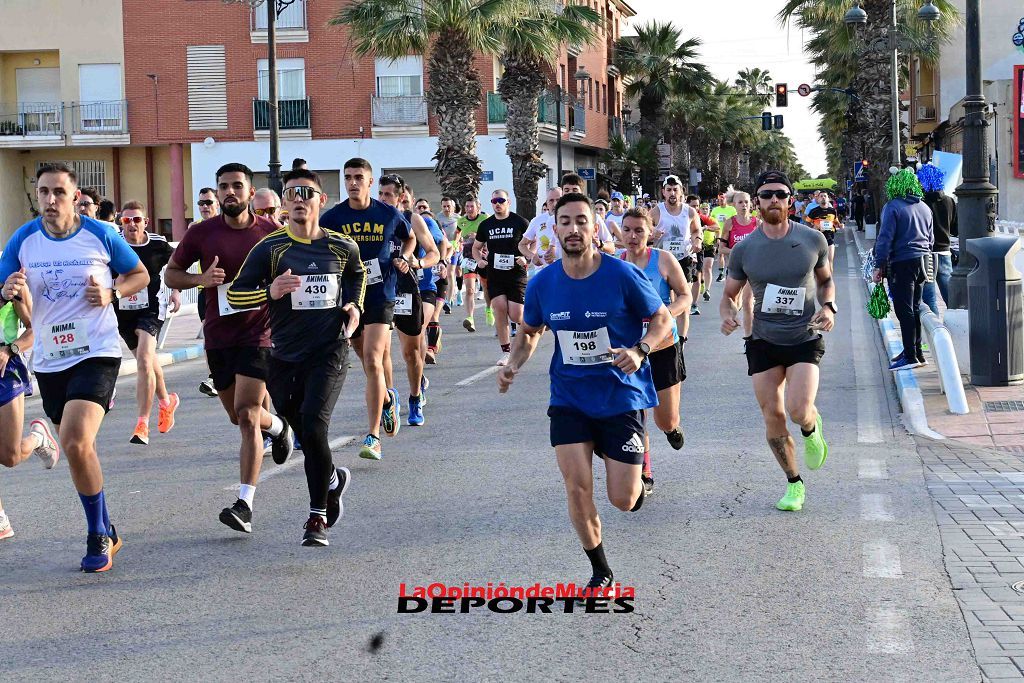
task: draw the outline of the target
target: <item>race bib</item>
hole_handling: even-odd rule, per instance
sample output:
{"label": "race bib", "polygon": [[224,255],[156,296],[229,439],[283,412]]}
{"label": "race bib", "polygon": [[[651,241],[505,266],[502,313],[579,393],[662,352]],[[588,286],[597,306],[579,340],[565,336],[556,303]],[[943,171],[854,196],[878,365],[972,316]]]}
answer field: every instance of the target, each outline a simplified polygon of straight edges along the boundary
{"label": "race bib", "polygon": [[832,221],[825,220],[821,222],[821,231],[830,231],[834,230]]}
{"label": "race bib", "polygon": [[395,302],[394,315],[412,315],[413,294],[409,293],[397,295]]}
{"label": "race bib", "polygon": [[148,287],[133,295],[125,297],[118,298],[118,309],[122,311],[143,310],[149,307]]}
{"label": "race bib", "polygon": [[44,359],[55,360],[85,355],[90,351],[87,323],[83,318],[79,320],[67,321],[43,326],[42,335],[42,346]]}
{"label": "race bib", "polygon": [[512,270],[515,265],[515,256],[510,254],[495,254],[494,261],[494,267],[498,270]]}
{"label": "race bib", "polygon": [[674,238],[669,240],[666,245],[667,249],[672,255],[678,259],[684,258],[690,254],[690,241],[684,238]]}
{"label": "race bib", "polygon": [[338,275],[334,274],[324,275],[306,275],[300,276],[301,283],[299,289],[291,293],[292,310],[307,310],[332,308],[337,306],[340,289],[340,283]]}
{"label": "race bib", "polygon": [[567,365],[591,365],[611,363],[614,357],[608,351],[611,345],[607,328],[603,327],[592,331],[582,331],[560,330],[556,333],[561,351],[563,363]]}
{"label": "race bib", "polygon": [[232,307],[228,302],[227,298],[228,284],[223,284],[216,287],[216,294],[217,298],[219,315],[222,317],[243,312],[245,310]]}
{"label": "race bib", "polygon": [[472,273],[476,271],[478,265],[476,260],[469,258],[464,258],[462,262],[462,269],[464,274],[468,273]]}
{"label": "race bib", "polygon": [[778,314],[794,316],[803,315],[804,311],[806,293],[804,287],[781,287],[770,283],[766,285],[762,303],[761,312],[769,314]]}
{"label": "race bib", "polygon": [[367,273],[367,286],[381,284],[383,280],[379,259],[372,259],[363,262],[363,266]]}

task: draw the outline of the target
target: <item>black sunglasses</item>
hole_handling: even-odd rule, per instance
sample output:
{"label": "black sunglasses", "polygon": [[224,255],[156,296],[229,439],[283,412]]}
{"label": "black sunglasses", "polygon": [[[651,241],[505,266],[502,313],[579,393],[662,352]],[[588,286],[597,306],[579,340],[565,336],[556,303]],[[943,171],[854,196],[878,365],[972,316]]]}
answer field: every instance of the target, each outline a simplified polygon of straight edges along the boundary
{"label": "black sunglasses", "polygon": [[289,201],[295,201],[296,199],[300,199],[304,201],[309,201],[322,192],[311,186],[302,185],[286,188],[284,191],[285,198]]}
{"label": "black sunglasses", "polygon": [[792,195],[786,190],[762,190],[757,193],[757,196],[762,199],[769,200],[773,197],[780,200],[784,200]]}
{"label": "black sunglasses", "polygon": [[206,207],[207,206],[211,206],[214,204],[214,200],[200,200],[196,203],[200,206]]}
{"label": "black sunglasses", "polygon": [[405,185],[403,178],[396,174],[389,174],[381,177],[380,184],[383,185],[395,185],[400,190],[404,189]]}

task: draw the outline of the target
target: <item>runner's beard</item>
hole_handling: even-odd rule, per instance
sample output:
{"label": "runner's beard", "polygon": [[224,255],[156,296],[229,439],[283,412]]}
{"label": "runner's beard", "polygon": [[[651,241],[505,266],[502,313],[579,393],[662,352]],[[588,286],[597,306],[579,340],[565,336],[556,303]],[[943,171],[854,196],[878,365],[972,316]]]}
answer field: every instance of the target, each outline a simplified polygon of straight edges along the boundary
{"label": "runner's beard", "polygon": [[765,217],[767,218],[769,223],[777,225],[782,222],[783,214],[784,216],[782,209],[777,207],[771,207],[765,210]]}
{"label": "runner's beard", "polygon": [[232,218],[237,218],[243,213],[248,210],[248,204],[239,202],[240,203],[222,204],[222,212]]}

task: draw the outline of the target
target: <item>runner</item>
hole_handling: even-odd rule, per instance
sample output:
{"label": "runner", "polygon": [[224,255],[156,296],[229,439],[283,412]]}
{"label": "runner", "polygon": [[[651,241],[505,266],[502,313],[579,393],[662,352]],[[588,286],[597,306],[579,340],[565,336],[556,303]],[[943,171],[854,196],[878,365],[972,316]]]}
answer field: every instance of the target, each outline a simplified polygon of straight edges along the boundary
{"label": "runner", "polygon": [[[201,222],[219,215],[220,207],[216,192],[213,188],[205,187],[199,190],[197,204],[200,216],[200,220],[190,223],[189,229]],[[206,296],[205,291],[200,285],[197,292],[197,310],[200,321],[204,322],[206,307]],[[212,372],[211,375],[200,383],[199,388],[200,392],[210,397],[217,397],[217,392],[213,384]]]}
{"label": "runner", "polygon": [[[44,421],[37,419],[31,422],[28,436],[23,438],[24,418],[24,398],[33,394],[32,383],[23,353],[33,346],[34,337],[31,321],[31,296],[28,289],[22,289],[19,298],[0,307],[0,332],[4,341],[0,348],[0,435],[4,436],[0,444],[0,465],[12,469],[34,453],[42,460],[45,469],[53,469],[59,458],[59,447]],[[14,537],[14,530],[0,500],[0,540]],[[19,334],[19,322],[26,328]]]}
{"label": "runner", "polygon": [[[17,299],[27,288],[32,301],[31,321],[35,334],[32,361],[42,399],[43,410],[55,426],[61,447],[67,456],[73,481],[85,511],[88,530],[85,555],[80,566],[84,572],[102,572],[111,569],[113,556],[123,544],[110,520],[105,500],[103,475],[96,448],[96,437],[112,399],[121,359],[116,317],[111,304],[113,299],[141,292],[150,278],[138,257],[115,230],[90,217],[74,213],[80,195],[75,172],[64,164],[45,164],[37,170],[35,192],[42,215],[17,229],[0,256],[0,280],[4,281],[0,296],[5,303]],[[111,268],[122,274],[112,277]]]}
{"label": "runner", "polygon": [[690,310],[677,323],[682,335],[688,336],[689,315],[701,315],[695,300],[699,294],[699,268],[696,254],[702,253],[700,223],[697,212],[682,202],[683,185],[676,175],[668,175],[662,183],[662,195],[665,201],[650,210],[650,216],[655,228],[653,238],[657,247],[670,252],[680,263],[687,281],[691,283],[692,299]]}
{"label": "runner", "polygon": [[687,197],[687,204],[696,211],[701,225],[702,244],[701,261],[700,288],[704,301],[711,301],[710,293],[712,280],[711,275],[715,259],[718,257],[718,247],[721,230],[721,224],[709,215],[709,208],[707,204],[700,204],[699,199],[693,195]]}
{"label": "runner", "polygon": [[[609,502],[622,511],[639,511],[645,496],[641,475],[643,456],[644,411],[658,404],[648,359],[652,347],[671,335],[671,315],[646,277],[636,268],[593,248],[596,229],[592,205],[588,197],[574,193],[563,196],[556,204],[557,231],[564,255],[561,261],[539,273],[529,285],[523,328],[508,363],[498,374],[499,391],[505,393],[535,350],[546,327],[556,332],[555,348],[551,362],[550,435],[567,492],[569,515],[593,568],[588,588],[610,587],[614,577],[606,559],[601,536],[601,524],[593,498],[593,454],[604,458]],[[646,333],[642,330],[646,319],[650,319]]]}
{"label": "runner", "polygon": [[282,220],[282,211],[281,200],[277,193],[272,189],[268,188],[260,188],[255,191],[252,202],[252,210],[255,215],[265,217],[272,221],[279,227],[283,227],[286,221]]}
{"label": "runner", "polygon": [[518,246],[519,252],[529,261],[528,277],[532,278],[536,273],[560,257],[558,240],[554,230],[554,223],[553,208],[562,194],[561,188],[553,188],[548,191],[542,212],[532,219]]}
{"label": "runner", "polygon": [[487,286],[495,316],[499,343],[502,353],[496,365],[503,366],[507,364],[511,349],[510,328],[509,323],[523,324],[522,312],[527,281],[527,259],[519,253],[518,247],[524,236],[528,226],[527,221],[510,209],[508,192],[500,189],[493,192],[491,199],[494,215],[482,222],[475,237],[473,256],[480,263],[486,259],[489,276]]}
{"label": "runner", "polygon": [[[155,392],[158,399],[158,431],[166,434],[175,425],[175,413],[179,403],[178,395],[167,391],[162,368],[156,358],[157,339],[164,322],[167,306],[162,289],[161,272],[168,262],[174,250],[163,236],[147,232],[149,221],[142,202],[130,201],[122,206],[121,221],[124,238],[139,258],[149,274],[149,286],[132,296],[118,299],[114,302],[120,336],[136,358],[137,363],[136,382],[137,390],[138,418],[130,443],[149,445],[149,422]],[[170,313],[180,309],[180,293],[172,289],[170,296]]]}
{"label": "runner", "polygon": [[[680,386],[686,375],[682,340],[678,334],[675,318],[684,314],[691,302],[691,290],[676,259],[668,252],[647,247],[653,232],[649,214],[644,208],[630,209],[623,217],[622,228],[626,245],[622,258],[640,268],[657,291],[662,301],[673,316],[670,334],[652,347],[649,358],[653,381],[659,404],[653,408],[655,424],[665,435],[671,447],[678,451],[684,445],[684,436],[680,426]],[[654,479],[651,467],[649,436],[645,431],[642,479],[647,496],[654,491]]]}
{"label": "runner", "polygon": [[459,218],[458,227],[462,240],[462,263],[460,269],[464,279],[465,289],[464,299],[467,316],[463,322],[463,327],[470,332],[476,332],[474,316],[478,280],[486,301],[485,320],[488,325],[494,326],[494,318],[486,288],[486,264],[478,261],[473,255],[473,246],[480,224],[487,218],[487,214],[481,212],[479,200],[472,198],[465,201],[463,215]]}
{"label": "runner", "polygon": [[[751,201],[750,195],[745,192],[736,192],[733,196],[734,207],[737,211],[736,215],[726,220],[721,241],[727,264],[732,249],[752,233],[758,227],[759,221],[750,214]],[[754,302],[753,293],[748,282],[744,285],[741,297],[741,306],[743,313],[743,322],[744,338],[749,339],[752,333],[754,317]]]}
{"label": "runner", "polygon": [[[819,376],[818,365],[824,353],[824,342],[819,332],[832,330],[836,310],[834,302],[835,291],[824,238],[814,230],[787,219],[793,188],[786,175],[778,171],[765,171],[755,182],[763,223],[734,248],[730,257],[730,270],[720,307],[723,334],[729,335],[738,328],[739,295],[744,284],[749,282],[755,297],[755,313],[752,337],[746,343],[748,373],[752,378],[755,396],[763,413],[768,444],[788,479],[786,494],[776,505],[779,510],[796,511],[801,509],[805,498],[805,488],[796,460],[795,445],[786,423],[786,415],[799,426],[804,437],[804,461],[809,469],[816,470],[824,464],[829,449],[823,436],[822,419],[815,405]],[[814,303],[815,293],[821,306],[816,313]]]}
{"label": "runner", "polygon": [[304,527],[302,546],[329,546],[326,529],[333,526],[343,513],[342,496],[352,482],[349,469],[333,465],[329,437],[330,421],[345,379],[350,335],[358,325],[365,295],[367,275],[357,245],[348,236],[319,227],[319,215],[327,200],[318,174],[300,167],[283,176],[285,205],[289,215],[289,226],[268,235],[252,249],[227,293],[230,305],[243,310],[269,304],[272,346],[267,385],[275,406],[304,445],[305,470],[310,500],[309,517]]}
{"label": "runner", "polygon": [[[251,213],[250,203],[254,194],[251,170],[243,164],[229,163],[220,167],[216,174],[218,200],[224,212],[189,229],[170,258],[165,274],[165,284],[173,289],[186,289],[201,285],[207,290],[204,328],[204,342],[208,364],[222,405],[231,422],[239,427],[241,439],[239,455],[240,480],[238,497],[233,505],[222,510],[218,519],[227,526],[239,532],[251,533],[253,503],[264,452],[263,439],[268,435],[272,440],[272,455],[275,463],[282,464],[291,456],[294,446],[292,429],[280,418],[263,407],[266,394],[265,381],[270,349],[268,309],[264,305],[253,311],[242,311],[230,305],[226,292],[252,247],[278,227],[271,220]],[[197,260],[201,267],[201,275],[186,272]]]}
{"label": "runner", "polygon": [[807,216],[808,223],[814,228],[822,233],[828,245],[830,268],[834,267],[835,241],[836,230],[842,228],[842,223],[839,218],[837,210],[832,203],[830,194],[822,191],[818,197],[816,206],[808,211]]}
{"label": "runner", "polygon": [[461,278],[456,277],[462,258],[461,250],[454,247],[461,244],[461,233],[458,226],[458,215],[455,200],[449,197],[443,197],[441,203],[441,212],[436,219],[450,245],[452,245],[452,250],[447,269],[447,286],[448,296],[443,307],[443,311],[446,315],[451,313],[453,303],[457,306],[462,305]]}
{"label": "runner", "polygon": [[439,261],[433,267],[422,272],[420,280],[420,292],[422,300],[434,299],[431,310],[423,309],[426,323],[426,333],[421,336],[420,354],[426,364],[436,364],[436,358],[441,349],[441,340],[442,332],[439,320],[443,308],[447,308],[448,278],[448,265],[452,249],[447,237],[430,210],[429,202],[424,199],[418,199],[415,204],[415,211],[423,218],[439,251]]}
{"label": "runner", "polygon": [[622,218],[626,210],[624,203],[624,197],[622,193],[618,191],[612,191],[610,197],[610,210],[605,217],[606,224],[613,223],[621,229]]}
{"label": "runner", "polygon": [[102,198],[96,190],[91,188],[80,188],[81,196],[75,207],[79,214],[87,216],[91,218],[96,218],[97,212]]}
{"label": "runner", "polygon": [[[595,215],[595,224],[596,228],[595,237],[595,244],[599,250],[608,253],[615,253],[615,240],[618,238],[621,242],[621,233],[618,237],[611,232],[604,220]],[[584,180],[577,174],[570,173],[564,175],[561,179],[560,187],[563,195],[573,193],[586,194],[584,190]]]}
{"label": "runner", "polygon": [[[717,198],[715,207],[710,211],[709,215],[717,221],[719,225],[724,227],[726,220],[734,216],[736,212],[732,204],[731,198],[724,194],[720,194]],[[728,253],[720,255],[719,264],[719,269],[716,281],[720,282],[723,280],[728,267]]]}

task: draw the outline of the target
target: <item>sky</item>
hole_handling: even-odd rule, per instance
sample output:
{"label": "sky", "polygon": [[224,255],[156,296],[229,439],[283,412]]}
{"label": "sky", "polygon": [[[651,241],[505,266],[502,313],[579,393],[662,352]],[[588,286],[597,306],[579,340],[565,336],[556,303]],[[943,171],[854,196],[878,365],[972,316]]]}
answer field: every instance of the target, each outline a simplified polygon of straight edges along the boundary
{"label": "sky", "polygon": [[814,84],[814,69],[802,49],[804,36],[798,28],[780,25],[775,16],[783,4],[782,0],[625,0],[638,12],[630,24],[637,25],[651,20],[670,21],[683,31],[684,38],[698,37],[703,43],[700,49],[702,60],[716,78],[733,82],[739,69],[757,67],[769,70],[774,81],[787,83],[789,91],[788,106],[782,110],[769,107],[774,113],[784,115],[784,131],[792,141],[800,161],[812,177],[827,171],[824,147],[818,136],[818,116],[809,109],[811,98],[798,96],[797,88],[801,83]]}

